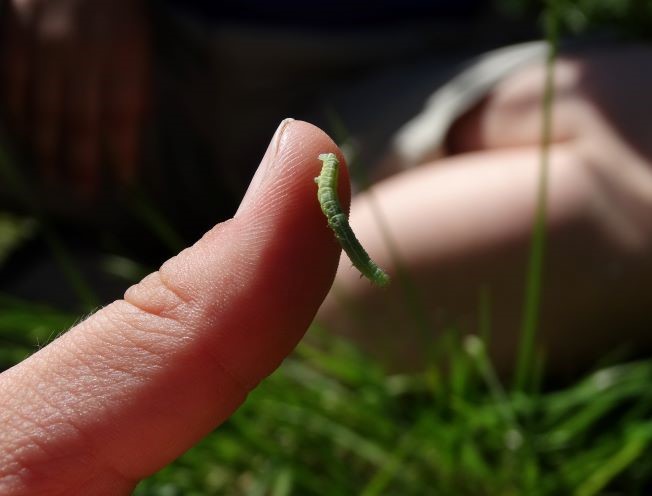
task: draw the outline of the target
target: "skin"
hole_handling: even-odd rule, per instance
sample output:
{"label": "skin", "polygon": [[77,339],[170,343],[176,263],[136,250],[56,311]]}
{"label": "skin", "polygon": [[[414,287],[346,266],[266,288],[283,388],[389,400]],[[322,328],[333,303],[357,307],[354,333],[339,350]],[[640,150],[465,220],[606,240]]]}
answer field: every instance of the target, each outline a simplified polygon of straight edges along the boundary
{"label": "skin", "polygon": [[[317,317],[326,328],[347,335],[400,370],[422,367],[440,329],[452,326],[466,333],[477,330],[478,301],[482,290],[491,297],[492,358],[499,369],[507,374],[515,361],[524,291],[524,276],[535,209],[538,178],[543,66],[530,66],[502,81],[484,102],[458,122],[449,135],[449,156],[378,182],[370,192],[353,199],[350,224],[375,260],[393,276],[394,283],[384,292],[375,291],[342,259],[334,287]],[[548,241],[543,289],[540,343],[545,352],[549,371],[561,374],[581,371],[606,354],[629,349],[642,353],[651,348],[652,290],[652,145],[649,136],[652,102],[649,91],[652,86],[652,49],[645,46],[623,46],[591,51],[562,59],[557,68],[553,139],[549,185]],[[379,214],[402,264],[400,270],[378,223]],[[407,273],[408,287],[402,275]]]}
{"label": "skin", "polygon": [[[0,378],[0,494],[127,494],[139,480],[172,460],[231,414],[253,386],[278,365],[302,335],[330,286],[340,250],[315,201],[313,178],[319,173],[318,154],[337,150],[324,134],[304,123],[285,123],[271,146],[235,218],[220,225],[114,302]],[[351,224],[376,260],[396,278],[387,291],[373,290],[345,260],[340,264],[335,287],[320,311],[320,320],[401,366],[418,367],[442,326],[453,325],[465,331],[475,329],[478,291],[487,287],[491,296],[492,342],[495,363],[505,372],[513,361],[538,173],[541,68],[532,67],[503,81],[483,104],[457,123],[449,137],[451,156],[379,182],[370,194],[359,196],[352,206]],[[652,151],[649,136],[650,48],[593,53],[559,64],[550,186],[549,241],[543,302],[542,336],[549,361],[556,370],[576,368],[629,340],[641,348],[648,343],[652,234]],[[10,0],[13,13],[4,30],[2,87],[12,129],[36,150],[44,177],[59,181],[81,170],[80,191],[97,189],[100,164],[114,153],[133,158],[142,114],[140,91],[146,78],[147,58],[116,57],[113,63],[132,62],[134,67],[106,71],[92,66],[107,67],[93,41],[83,38],[90,52],[70,50],[68,14],[80,12],[76,1]],[[97,73],[134,77],[105,95],[98,97]],[[377,225],[378,205],[403,265],[399,270]],[[72,79],[63,76],[74,64],[89,64],[78,84],[86,89],[62,90]],[[76,111],[62,110],[58,96],[72,94]],[[138,4],[95,0],[93,8],[132,5]],[[105,157],[97,141],[113,145]],[[125,178],[135,175],[135,166],[126,166]],[[427,329],[419,328],[419,304]],[[115,119],[98,118],[119,109]],[[344,204],[348,204],[348,191],[339,191]],[[406,289],[403,273],[408,272],[411,286]]]}
{"label": "skin", "polygon": [[124,186],[130,184],[137,175],[140,135],[147,106],[151,57],[148,25],[143,0],[8,0],[4,17],[0,21],[0,91],[8,128],[13,138],[24,146],[37,166],[39,180],[50,190],[59,190],[67,194],[72,190],[79,200],[90,200],[99,193],[104,175],[115,183]]}
{"label": "skin", "polygon": [[[139,480],[165,466],[225,420],[243,402],[248,392],[279,365],[304,333],[332,283],[340,250],[315,200],[314,179],[321,165],[316,156],[323,151],[337,153],[341,164],[343,159],[333,142],[320,130],[306,123],[287,120],[280,125],[234,218],[216,226],[197,242],[125,292],[124,299],[112,303],[18,365],[0,374],[0,495],[129,494]],[[345,205],[349,202],[348,178],[344,169],[339,194]]]}

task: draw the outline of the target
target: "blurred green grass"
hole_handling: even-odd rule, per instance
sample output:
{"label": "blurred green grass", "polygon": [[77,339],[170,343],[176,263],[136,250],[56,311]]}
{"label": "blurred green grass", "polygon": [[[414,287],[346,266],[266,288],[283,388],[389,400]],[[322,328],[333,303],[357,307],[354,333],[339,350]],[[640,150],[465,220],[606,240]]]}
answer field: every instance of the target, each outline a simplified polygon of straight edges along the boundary
{"label": "blurred green grass", "polygon": [[[649,486],[651,457],[652,361],[629,363],[602,369],[565,389],[534,396],[516,392],[496,395],[483,370],[488,363],[481,340],[471,337],[464,341],[451,340],[446,352],[452,356],[455,370],[444,371],[435,365],[419,374],[385,376],[379,366],[348,344],[331,338],[326,350],[302,343],[293,357],[255,391],[232,419],[170,466],[144,482],[138,487],[137,495],[236,494],[467,494],[471,495],[548,494],[596,495],[609,488],[612,494],[643,494]],[[527,430],[518,422],[527,416]]]}
{"label": "blurred green grass", "polygon": [[[435,342],[436,356],[419,374],[387,375],[381,365],[345,341],[317,328],[310,331],[323,344],[318,347],[305,341],[275,374],[261,384],[232,418],[179,459],[138,486],[136,496],[206,495],[379,494],[541,495],[648,494],[652,486],[652,360],[614,364],[600,368],[572,384],[543,392],[532,385],[541,371],[524,365],[517,388],[507,388],[500,382],[487,355],[485,340],[474,336],[464,337],[450,329]],[[79,317],[38,303],[23,301],[0,294],[0,370],[10,367],[72,326]],[[652,3],[635,0],[557,0],[556,20],[571,32],[615,27],[627,34],[638,34],[644,13],[652,20]],[[0,214],[0,260],[0,264],[31,237],[44,232],[41,218]],[[535,229],[533,251],[542,250],[529,276],[532,294],[524,295],[534,309],[525,310],[524,327],[530,329],[521,351],[522,363],[532,363],[536,338],[537,290],[543,269],[544,233]],[[173,247],[180,242],[149,203],[134,206],[162,242]],[[106,268],[127,280],[138,278],[143,269],[127,259],[115,256],[107,258]],[[49,244],[63,253],[58,258],[74,287],[78,274],[63,245]],[[477,335],[489,336],[490,308],[488,296],[479,307],[482,325]],[[534,3],[517,0],[501,2],[514,13]],[[82,305],[93,307],[82,282],[78,294]]]}
{"label": "blurred green grass", "polygon": [[[173,463],[138,486],[135,495],[194,495],[217,494],[249,495],[324,494],[461,494],[478,495],[545,494],[646,494],[652,484],[652,359],[604,367],[565,388],[539,393],[505,390],[497,379],[480,337],[462,337],[452,331],[437,342],[438,358],[419,374],[387,375],[380,365],[349,343],[319,329],[310,330],[323,344],[303,343],[275,374],[261,384],[232,418]],[[7,367],[57,336],[52,330],[67,330],[78,317],[4,296],[0,298],[0,366]]]}

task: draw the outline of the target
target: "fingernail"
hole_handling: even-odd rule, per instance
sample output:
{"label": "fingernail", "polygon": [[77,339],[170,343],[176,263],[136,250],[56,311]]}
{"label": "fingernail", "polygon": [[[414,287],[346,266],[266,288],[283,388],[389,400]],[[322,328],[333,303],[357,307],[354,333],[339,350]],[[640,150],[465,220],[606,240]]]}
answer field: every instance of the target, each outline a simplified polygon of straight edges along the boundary
{"label": "fingernail", "polygon": [[289,118],[285,118],[280,124],[274,134],[271,141],[257,170],[253,177],[247,190],[235,215],[236,218],[239,213],[255,203],[255,201],[262,186],[272,177],[277,164],[277,158],[281,155],[286,142],[285,138],[287,130],[295,119]]}

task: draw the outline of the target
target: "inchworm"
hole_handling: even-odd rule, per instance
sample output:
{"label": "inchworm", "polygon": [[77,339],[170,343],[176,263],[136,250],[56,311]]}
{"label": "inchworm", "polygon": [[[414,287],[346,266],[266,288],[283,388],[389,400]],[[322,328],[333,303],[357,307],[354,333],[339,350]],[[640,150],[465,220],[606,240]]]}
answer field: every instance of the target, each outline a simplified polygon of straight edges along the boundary
{"label": "inchworm", "polygon": [[322,210],[327,219],[329,227],[333,230],[337,239],[353,264],[362,274],[378,286],[386,286],[390,279],[387,273],[385,272],[373,262],[356,237],[351,228],[346,215],[341,208],[337,191],[339,170],[339,163],[335,154],[331,153],[319,154],[319,160],[323,162],[321,173],[315,180],[318,186],[317,196]]}

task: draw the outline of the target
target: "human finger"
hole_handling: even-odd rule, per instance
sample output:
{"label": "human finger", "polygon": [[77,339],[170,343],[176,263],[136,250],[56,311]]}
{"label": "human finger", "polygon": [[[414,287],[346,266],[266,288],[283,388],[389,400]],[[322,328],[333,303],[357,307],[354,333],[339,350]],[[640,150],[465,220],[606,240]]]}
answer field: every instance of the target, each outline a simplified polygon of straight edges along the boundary
{"label": "human finger", "polygon": [[[309,124],[287,120],[280,125],[235,217],[216,226],[197,242],[125,293],[125,298],[106,307],[0,377],[0,493],[9,494],[122,494],[131,490],[137,481],[174,459],[226,418],[241,404],[250,389],[277,367],[302,336],[332,282],[340,249],[324,220],[318,204],[313,179],[319,172],[318,153],[338,151],[332,141],[322,132]],[[340,193],[347,205],[349,196],[343,173]]]}

